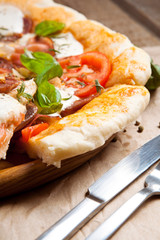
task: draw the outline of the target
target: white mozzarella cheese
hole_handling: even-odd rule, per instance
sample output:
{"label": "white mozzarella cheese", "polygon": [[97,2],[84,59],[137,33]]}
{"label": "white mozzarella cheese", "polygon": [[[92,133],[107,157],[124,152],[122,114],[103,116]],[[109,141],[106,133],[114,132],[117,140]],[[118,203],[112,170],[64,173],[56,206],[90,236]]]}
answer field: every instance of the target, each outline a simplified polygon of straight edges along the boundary
{"label": "white mozzarella cheese", "polygon": [[7,35],[13,33],[22,33],[23,31],[23,13],[19,9],[14,6],[5,4],[1,4],[0,7],[0,33],[4,35]]}
{"label": "white mozzarella cheese", "polygon": [[[74,95],[74,93],[76,89],[74,88],[69,87],[67,88],[58,89],[60,92],[62,99],[62,101],[61,101],[63,105],[62,110],[63,110],[72,105],[75,101],[80,99],[80,98]],[[68,100],[65,100],[66,99]]]}
{"label": "white mozzarella cheese", "polygon": [[10,141],[10,140],[12,137],[15,129],[19,123],[23,120],[23,115],[21,115],[26,113],[26,107],[19,103],[17,100],[10,96],[2,93],[1,95],[0,93],[0,128],[1,132],[0,141],[0,159],[5,159],[6,157],[6,153],[8,149]]}
{"label": "white mozzarella cheese", "polygon": [[56,58],[63,58],[65,57],[78,55],[83,53],[83,47],[81,43],[76,40],[70,32],[66,33],[65,33],[57,35],[55,38],[52,38],[54,43],[54,47],[57,52],[56,53]]}
{"label": "white mozzarella cheese", "polygon": [[[32,96],[34,96],[37,90],[37,86],[34,80],[35,79],[29,79],[31,80],[24,81],[25,88],[24,93],[26,93]],[[16,99],[17,99],[17,89],[19,89],[21,84],[20,82],[19,86],[18,86],[12,90],[9,94],[11,96]],[[20,100],[21,104],[26,105],[28,103],[28,99],[22,96],[21,95]]]}
{"label": "white mozzarella cheese", "polygon": [[18,39],[17,43],[21,45],[21,46],[25,46],[30,38],[32,38],[36,35],[33,33],[26,33],[28,34],[24,34],[20,39]]}
{"label": "white mozzarella cheese", "polygon": [[[73,35],[70,32],[66,33],[60,34],[53,38],[52,38],[54,46],[54,48],[57,52],[56,51],[55,57],[59,59],[60,58],[61,58],[78,55],[83,53],[83,48],[82,44],[75,39]],[[36,35],[33,33],[29,33],[24,35],[16,42],[22,46],[25,46],[30,38],[34,37]]]}
{"label": "white mozzarella cheese", "polygon": [[24,113],[24,115],[26,111],[26,107],[19,103],[17,100],[10,96],[6,94],[1,93],[0,96],[0,124],[5,123],[5,124],[12,119],[18,119],[21,113]]}
{"label": "white mozzarella cheese", "polygon": [[60,116],[60,113],[62,111],[66,109],[68,107],[72,105],[75,101],[80,99],[80,98],[74,95],[74,93],[76,89],[74,88],[69,87],[67,88],[63,87],[65,88],[57,88],[61,95],[61,100],[62,98],[61,102],[63,105],[60,111],[60,112],[55,112],[57,113],[50,114],[50,116]]}

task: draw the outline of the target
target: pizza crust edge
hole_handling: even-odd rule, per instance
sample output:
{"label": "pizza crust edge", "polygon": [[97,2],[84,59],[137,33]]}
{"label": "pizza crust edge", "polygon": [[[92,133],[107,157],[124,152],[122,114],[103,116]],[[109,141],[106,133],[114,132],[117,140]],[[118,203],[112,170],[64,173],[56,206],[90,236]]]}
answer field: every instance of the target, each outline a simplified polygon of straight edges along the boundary
{"label": "pizza crust edge", "polygon": [[63,118],[38,135],[30,139],[25,147],[28,154],[31,158],[40,158],[49,165],[53,164],[56,166],[60,166],[60,162],[65,159],[91,151],[103,145],[107,139],[108,139],[114,134],[125,128],[128,124],[136,119],[145,109],[149,102],[150,95],[147,89],[142,86],[120,85],[115,85],[90,102],[77,112],[73,114]]}

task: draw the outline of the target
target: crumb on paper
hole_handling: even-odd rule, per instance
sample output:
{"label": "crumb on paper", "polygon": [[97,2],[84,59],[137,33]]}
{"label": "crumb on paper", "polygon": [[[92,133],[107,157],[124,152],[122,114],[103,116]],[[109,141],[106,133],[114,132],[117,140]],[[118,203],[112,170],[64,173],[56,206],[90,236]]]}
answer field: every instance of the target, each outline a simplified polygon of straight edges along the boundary
{"label": "crumb on paper", "polygon": [[139,133],[143,132],[144,128],[143,126],[139,126],[137,132]]}
{"label": "crumb on paper", "polygon": [[139,120],[138,122],[137,120],[134,125],[137,126],[141,125],[140,124]]}

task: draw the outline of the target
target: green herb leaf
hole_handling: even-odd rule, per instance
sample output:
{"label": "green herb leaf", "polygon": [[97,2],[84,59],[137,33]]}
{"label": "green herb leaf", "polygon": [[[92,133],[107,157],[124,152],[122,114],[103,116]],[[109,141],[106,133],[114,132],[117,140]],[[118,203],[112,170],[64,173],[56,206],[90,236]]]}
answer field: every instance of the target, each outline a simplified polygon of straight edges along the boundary
{"label": "green herb leaf", "polygon": [[36,96],[37,97],[37,101],[39,105],[41,108],[41,113],[46,114],[52,113],[56,112],[56,111],[61,109],[62,105],[61,102],[61,97],[60,92],[54,87],[55,86],[51,84],[47,81],[43,81],[38,88]]}
{"label": "green herb leaf", "polygon": [[96,78],[95,83],[94,87],[95,86],[96,87],[96,91],[99,93],[101,93],[101,90],[105,88],[100,84],[98,80]]}
{"label": "green herb leaf", "polygon": [[71,65],[67,66],[67,69],[72,69],[81,67],[81,65]]}
{"label": "green herb leaf", "polygon": [[38,107],[40,113],[45,114],[53,113],[60,110],[62,108],[61,97],[60,92],[51,84],[47,81],[50,79],[58,76],[59,77],[62,75],[63,71],[60,65],[50,54],[42,52],[35,52],[33,53],[28,50],[24,52],[26,53],[21,55],[21,61],[24,66],[31,71],[37,74],[36,79],[36,83],[38,87],[35,101]]}
{"label": "green herb leaf", "polygon": [[25,85],[23,81],[20,87],[20,88],[17,89],[17,95],[16,96],[19,102],[21,100],[20,97],[23,97],[30,101],[31,100],[33,99],[32,95],[29,94],[24,92],[25,90]]}
{"label": "green herb leaf", "polygon": [[57,53],[60,53],[60,51],[53,49],[49,49],[49,51],[53,51]]}
{"label": "green herb leaf", "polygon": [[8,28],[2,27],[0,27],[1,30],[8,30]]}
{"label": "green herb leaf", "polygon": [[153,59],[151,62],[151,68],[152,72],[151,76],[145,86],[146,86],[148,90],[154,90],[160,86],[160,66],[156,64],[153,63]]}
{"label": "green herb leaf", "polygon": [[37,25],[36,24],[35,31],[36,35],[41,36],[48,36],[52,34],[54,34],[62,30],[65,26],[65,24],[60,22],[54,21],[49,21],[45,20],[47,21],[43,21]]}
{"label": "green herb leaf", "polygon": [[87,85],[83,82],[77,80],[76,82],[80,85],[84,87],[85,86]]}
{"label": "green herb leaf", "polygon": [[70,97],[62,98],[63,102],[64,101],[68,100],[72,98],[72,95],[68,96]]}
{"label": "green herb leaf", "polygon": [[45,80],[47,81],[52,78],[57,77],[61,77],[63,71],[60,65],[50,54],[42,52],[33,52],[35,53],[30,52],[27,50],[24,55],[23,53],[20,58],[23,65],[28,69],[33,72],[37,74],[37,78],[36,82],[38,86]]}

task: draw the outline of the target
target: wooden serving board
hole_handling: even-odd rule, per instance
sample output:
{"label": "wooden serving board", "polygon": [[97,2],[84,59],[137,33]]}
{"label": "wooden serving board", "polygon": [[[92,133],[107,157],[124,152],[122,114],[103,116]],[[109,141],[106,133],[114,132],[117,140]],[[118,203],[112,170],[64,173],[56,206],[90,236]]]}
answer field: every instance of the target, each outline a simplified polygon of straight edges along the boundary
{"label": "wooden serving board", "polygon": [[12,153],[8,153],[7,160],[1,160],[0,163],[0,198],[4,197],[29,190],[46,183],[55,179],[65,174],[78,167],[94,156],[99,152],[112,140],[114,136],[106,141],[104,145],[94,150],[62,161],[61,168],[57,168],[53,166],[48,166],[41,161],[40,159],[31,161],[26,155]]}

